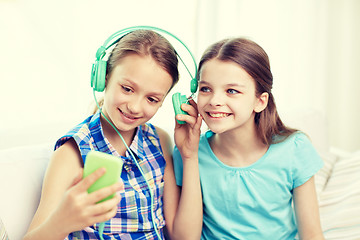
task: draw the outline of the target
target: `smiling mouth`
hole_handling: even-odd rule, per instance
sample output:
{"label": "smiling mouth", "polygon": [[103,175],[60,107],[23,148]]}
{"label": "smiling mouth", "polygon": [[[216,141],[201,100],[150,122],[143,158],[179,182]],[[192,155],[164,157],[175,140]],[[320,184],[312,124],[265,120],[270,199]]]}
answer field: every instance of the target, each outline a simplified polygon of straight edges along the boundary
{"label": "smiling mouth", "polygon": [[207,116],[208,115],[213,118],[222,118],[227,117],[231,115],[230,113],[217,113],[207,112]]}
{"label": "smiling mouth", "polygon": [[123,116],[129,119],[135,120],[141,118],[139,117],[135,117],[131,115],[126,114],[126,113],[119,109],[119,110]]}

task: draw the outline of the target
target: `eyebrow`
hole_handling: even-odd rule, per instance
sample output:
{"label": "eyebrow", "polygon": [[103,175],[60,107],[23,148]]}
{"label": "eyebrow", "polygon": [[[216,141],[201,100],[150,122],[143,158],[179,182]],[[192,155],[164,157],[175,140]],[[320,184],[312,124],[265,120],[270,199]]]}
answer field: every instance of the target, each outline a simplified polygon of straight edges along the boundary
{"label": "eyebrow", "polygon": [[228,84],[225,86],[232,87],[237,87],[243,88],[247,87],[243,84]]}
{"label": "eyebrow", "polygon": [[[162,98],[166,96],[166,94],[163,94],[159,92],[151,92],[147,94],[153,96],[160,98]],[[137,88],[140,86],[131,80],[127,78],[123,78],[126,84],[127,83],[131,85],[133,85]]]}
{"label": "eyebrow", "polygon": [[[230,84],[226,84],[227,87],[237,87],[243,88],[247,87],[243,84],[231,83]],[[212,85],[206,81],[202,80],[201,81],[200,79],[199,84],[201,83],[203,84],[207,84]]]}
{"label": "eyebrow", "polygon": [[155,92],[150,92],[149,95],[154,96],[159,98],[163,98],[167,95],[165,94]]}

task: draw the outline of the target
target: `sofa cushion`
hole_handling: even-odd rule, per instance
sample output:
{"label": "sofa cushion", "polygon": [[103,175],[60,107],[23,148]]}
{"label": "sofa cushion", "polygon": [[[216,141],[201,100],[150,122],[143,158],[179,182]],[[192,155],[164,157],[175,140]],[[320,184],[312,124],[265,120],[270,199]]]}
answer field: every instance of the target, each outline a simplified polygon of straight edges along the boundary
{"label": "sofa cushion", "polygon": [[334,165],[332,172],[325,187],[324,188],[319,197],[319,202],[321,221],[325,239],[359,239],[360,233],[360,163],[360,151],[347,157],[338,159]]}
{"label": "sofa cushion", "polygon": [[0,240],[7,240],[9,239],[5,228],[0,218]]}
{"label": "sofa cushion", "polygon": [[333,168],[335,164],[338,159],[338,156],[334,154],[329,151],[318,151],[318,152],[324,163],[324,165],[315,175],[315,186],[317,191],[318,197],[318,199],[321,193],[326,187],[333,170]]}
{"label": "sofa cushion", "polygon": [[0,207],[0,217],[11,240],[21,239],[26,232],[35,212],[39,202],[41,191],[42,181],[46,167],[53,149],[53,144],[42,144],[12,148],[3,150],[0,150],[0,190],[1,194]]}

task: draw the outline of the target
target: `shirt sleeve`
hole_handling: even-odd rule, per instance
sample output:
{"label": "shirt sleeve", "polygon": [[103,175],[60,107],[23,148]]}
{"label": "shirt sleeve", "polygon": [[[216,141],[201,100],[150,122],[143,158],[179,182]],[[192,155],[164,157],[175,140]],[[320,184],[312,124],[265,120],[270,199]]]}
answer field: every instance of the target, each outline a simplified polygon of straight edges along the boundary
{"label": "shirt sleeve", "polygon": [[173,156],[174,171],[175,175],[176,183],[178,186],[182,186],[183,168],[183,164],[182,160],[181,155],[177,147],[176,146],[174,147]]}
{"label": "shirt sleeve", "polygon": [[318,171],[323,167],[323,162],[321,158],[312,144],[310,140],[306,135],[302,133],[295,134],[294,143],[294,152],[292,173],[293,183],[293,189],[303,184],[309,180]]}

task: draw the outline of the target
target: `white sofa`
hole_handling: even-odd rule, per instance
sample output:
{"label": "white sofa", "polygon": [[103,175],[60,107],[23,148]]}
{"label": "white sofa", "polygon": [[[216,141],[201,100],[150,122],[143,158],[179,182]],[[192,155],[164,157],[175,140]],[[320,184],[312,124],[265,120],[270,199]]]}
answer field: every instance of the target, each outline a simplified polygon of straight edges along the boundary
{"label": "white sofa", "polygon": [[[329,148],[326,130],[326,121],[321,113],[311,110],[304,110],[291,113],[281,117],[287,124],[305,131],[310,137],[325,163],[324,167],[316,175],[316,184],[319,201],[322,226],[326,239],[344,240],[349,239],[360,239],[360,151],[349,153]],[[42,135],[52,136],[41,144],[39,138],[36,144],[31,143],[15,146],[0,150],[0,217],[8,234],[10,240],[21,240],[26,231],[38,204],[41,193],[41,186],[44,173],[53,149],[54,141],[59,135],[59,127],[57,127],[56,134],[52,131],[43,131]],[[12,134],[2,135],[11,138]],[[37,135],[29,134],[33,139]],[[7,139],[2,139],[4,145]],[[31,129],[35,132],[39,129]]]}

